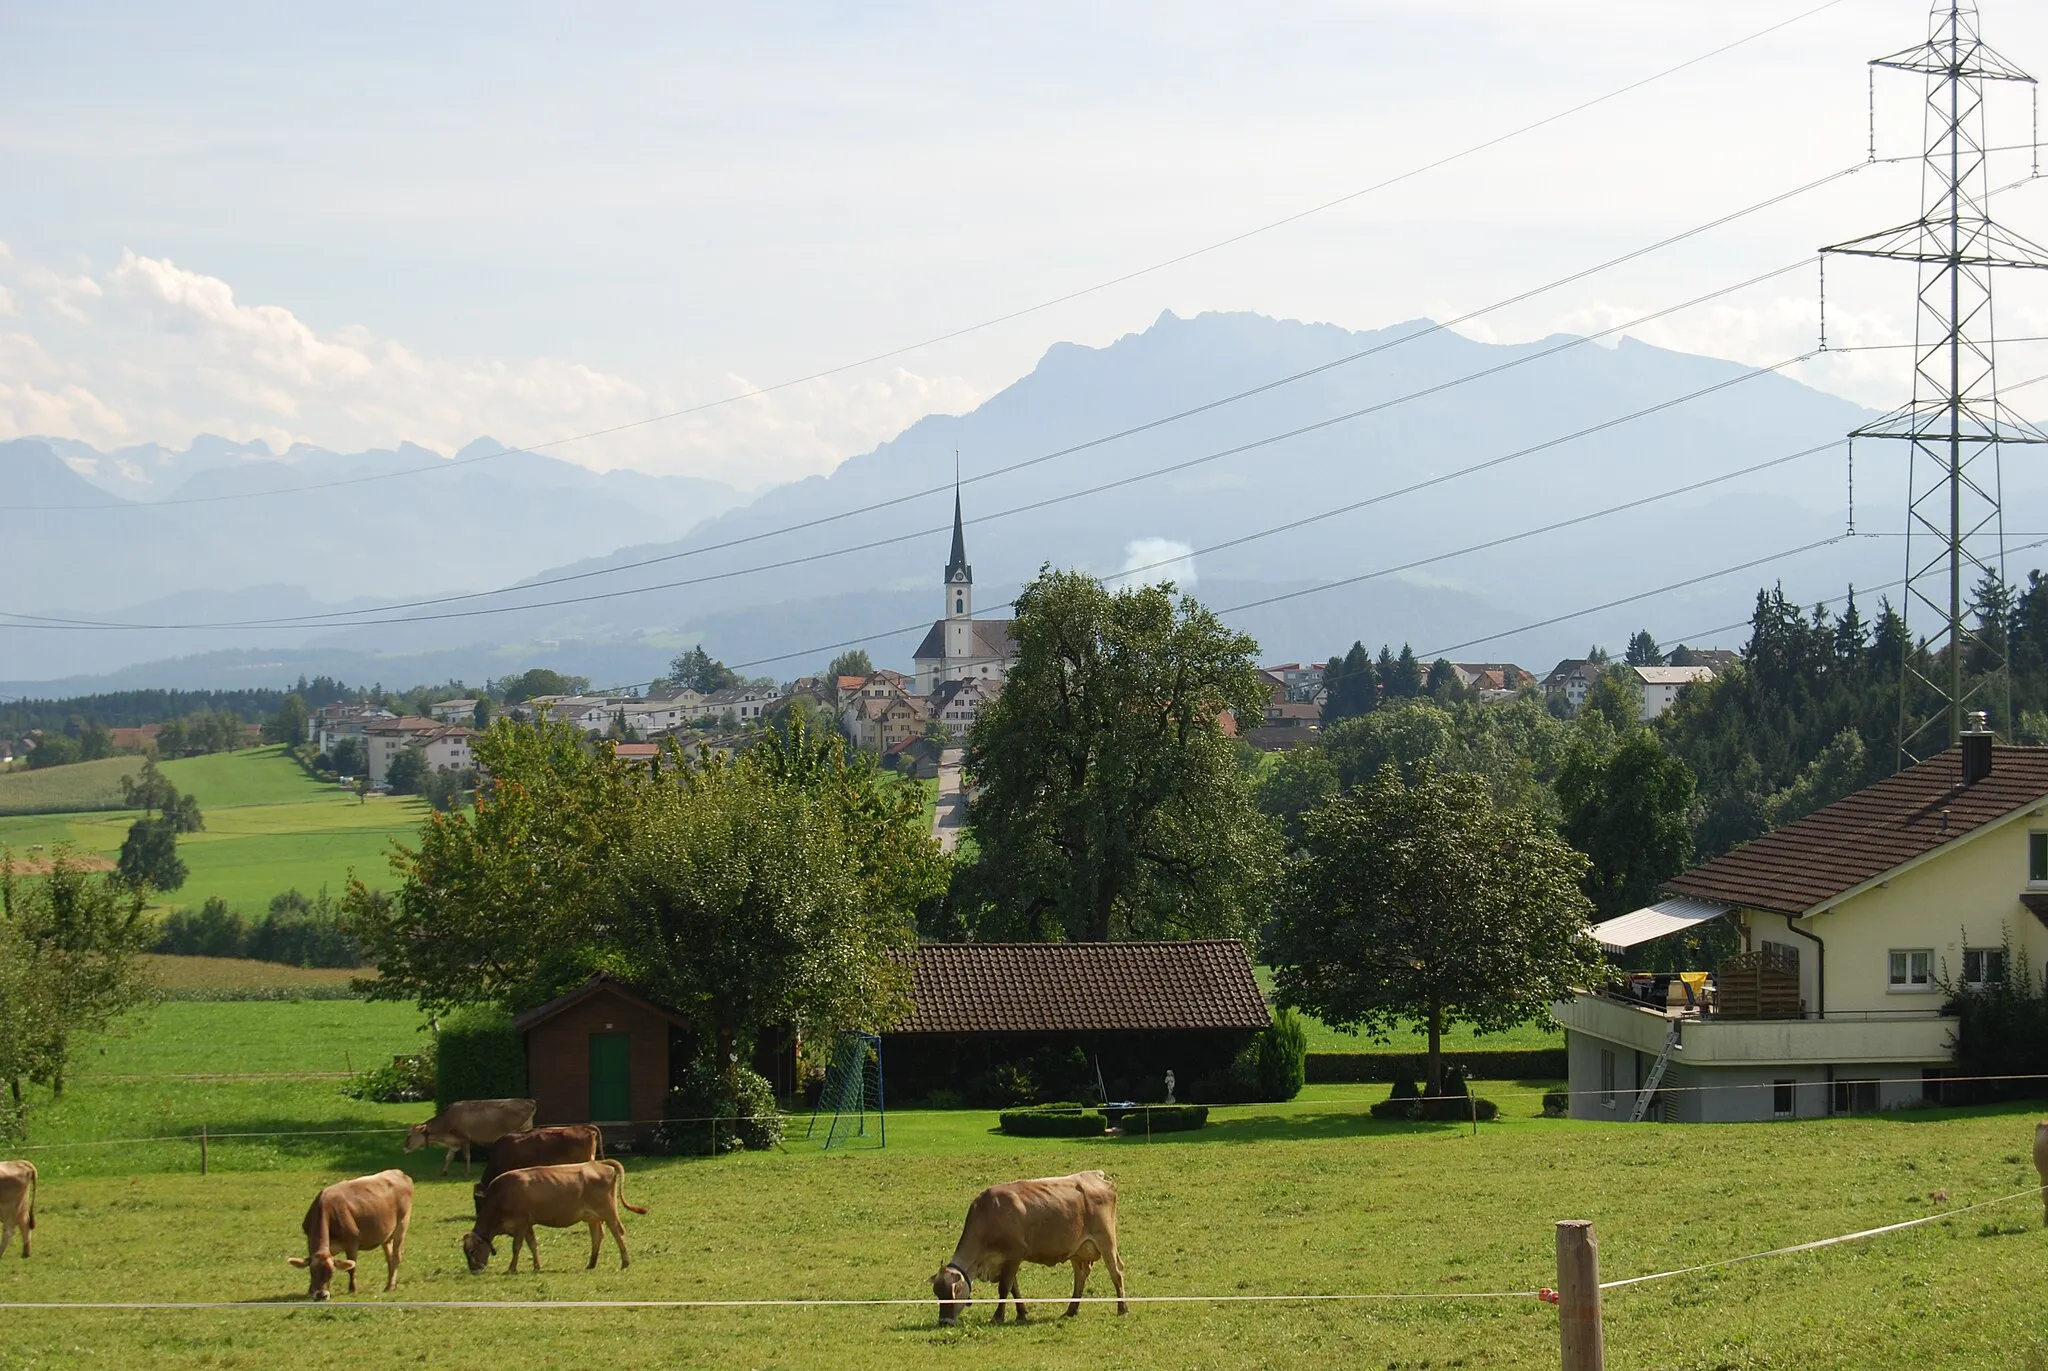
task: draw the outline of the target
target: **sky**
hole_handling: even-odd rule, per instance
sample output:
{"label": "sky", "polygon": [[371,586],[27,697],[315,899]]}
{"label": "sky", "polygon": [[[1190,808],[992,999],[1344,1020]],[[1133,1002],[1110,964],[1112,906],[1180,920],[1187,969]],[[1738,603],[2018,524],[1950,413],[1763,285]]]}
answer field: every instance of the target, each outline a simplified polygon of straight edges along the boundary
{"label": "sky", "polygon": [[[1286,225],[1046,309],[1040,305],[1347,195],[1606,93],[1812,8],[1820,0],[1730,0],[1716,5],[1448,0],[1437,4],[937,6],[653,5],[47,6],[0,0],[0,438],[34,434],[181,447],[201,432],[344,451],[411,441],[449,454],[484,433],[520,446],[635,424],[547,450],[592,467],[707,476],[752,489],[829,470],[928,413],[965,411],[1028,371],[1055,341],[1102,345],[1170,311],[1243,310],[1365,328],[1466,312],[1862,161],[1867,148],[1866,61],[1924,36],[1928,10],[1917,0],[1845,0],[1740,47],[1527,134]],[[1870,168],[1701,237],[1460,327],[1489,341],[1588,331],[1718,289],[1918,213],[1919,173],[1912,164]],[[1818,327],[1813,270],[1803,269],[1631,331],[1653,342],[1763,365],[1807,352]],[[1829,272],[1829,341],[1892,344],[1911,338],[1911,268],[1855,262]],[[1904,399],[1906,354],[1881,351],[1816,358],[1792,374],[1874,406]],[[2020,65],[2048,75],[2048,5],[1985,0],[1985,37]],[[1920,141],[1919,78],[1884,75],[1875,108],[1879,156],[1911,155]],[[2001,283],[2000,331],[2048,335],[2048,284]],[[2020,232],[2048,241],[2048,179],[2001,196],[1997,213]],[[2031,116],[2025,89],[1995,91],[1992,142],[2027,142]],[[2048,371],[2048,343],[2007,349],[2007,383]],[[641,421],[829,370],[832,374],[658,423]],[[2012,396],[2021,412],[2048,419],[2047,384]],[[1019,311],[1024,315],[931,346],[897,349]],[[2026,174],[2028,152],[1994,165],[1996,182]]]}

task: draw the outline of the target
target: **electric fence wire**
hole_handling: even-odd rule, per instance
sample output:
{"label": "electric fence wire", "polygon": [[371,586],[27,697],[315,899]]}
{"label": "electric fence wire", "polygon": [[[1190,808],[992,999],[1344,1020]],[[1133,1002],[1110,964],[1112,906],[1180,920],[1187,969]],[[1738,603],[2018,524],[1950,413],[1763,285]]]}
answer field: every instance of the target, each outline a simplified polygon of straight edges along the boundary
{"label": "electric fence wire", "polygon": [[[329,489],[434,472],[514,455],[529,454],[680,418],[827,378],[992,328],[1176,266],[1398,185],[1619,98],[1756,41],[1842,4],[1846,0],[1827,1],[1610,91],[1338,197],[1181,254],[1029,306],[866,357],[713,400],[613,426],[489,454],[405,470],[300,486],[117,506],[0,506],[0,512],[65,509],[152,508],[167,505],[209,503]],[[1738,218],[1883,160],[1872,158],[1728,217]],[[1626,261],[1652,246],[1616,261]],[[1670,240],[1676,242],[1701,228]]]}

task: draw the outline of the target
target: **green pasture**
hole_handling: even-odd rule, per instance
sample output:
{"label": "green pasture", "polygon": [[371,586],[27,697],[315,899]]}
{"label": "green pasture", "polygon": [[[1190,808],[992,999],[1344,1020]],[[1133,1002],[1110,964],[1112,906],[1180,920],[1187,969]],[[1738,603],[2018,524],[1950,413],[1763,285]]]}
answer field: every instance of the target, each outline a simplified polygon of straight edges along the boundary
{"label": "green pasture", "polygon": [[[1427,1050],[1427,1037],[1421,1030],[1391,1032],[1384,1041],[1359,1033],[1342,1032],[1309,1015],[1303,1015],[1309,1053],[1362,1053],[1421,1054]],[[1477,1033],[1467,1024],[1456,1024],[1444,1033],[1442,1045],[1445,1051],[1490,1051],[1558,1048],[1563,1046],[1562,1032],[1548,1022],[1520,1026],[1498,1033]],[[1260,987],[1270,1003],[1274,997],[1272,975],[1268,967],[1260,966],[1254,969]]]}
{"label": "green pasture", "polygon": [[[338,894],[352,872],[377,885],[389,878],[386,860],[391,839],[412,837],[429,808],[414,797],[368,797],[367,802],[312,779],[277,746],[170,761],[160,768],[177,787],[198,797],[206,830],[180,837],[178,851],[190,870],[185,886],[165,897],[165,907],[195,907],[216,895],[249,916],[260,917],[272,896],[294,887],[311,895],[324,885]],[[70,843],[79,853],[114,858],[135,815],[131,810],[0,817],[0,845],[27,856],[33,847]],[[109,765],[89,763],[21,776],[40,776]]]}
{"label": "green pasture", "polygon": [[[1130,1291],[1136,1295],[1526,1292],[1553,1283],[1552,1222],[1594,1219],[1608,1279],[1692,1265],[1968,1205],[2038,1185],[2029,1157],[2034,1107],[1694,1128],[1542,1120],[1534,1083],[1487,1085],[1507,1117],[1484,1126],[1377,1123],[1364,1113],[1376,1087],[1313,1087],[1294,1103],[1221,1108],[1202,1132],[1146,1139],[1008,1139],[979,1111],[895,1113],[886,1149],[824,1154],[795,1128],[785,1150],[720,1158],[628,1158],[627,1198],[652,1212],[626,1218],[634,1265],[622,1273],[609,1245],[596,1271],[584,1271],[582,1233],[543,1230],[541,1273],[466,1275],[457,1246],[471,1210],[467,1184],[435,1178],[439,1154],[402,1154],[397,1129],[425,1108],[350,1102],[322,1072],[417,1044],[417,1014],[405,1006],[339,1003],[167,1005],[84,1051],[64,1101],[36,1100],[32,1156],[43,1172],[35,1259],[0,1261],[0,1301],[262,1300],[259,1308],[137,1311],[7,1309],[0,1367],[130,1365],[257,1368],[310,1362],[458,1369],[529,1365],[832,1367],[1537,1367],[1556,1364],[1556,1311],[1524,1293],[1497,1298],[1309,1304],[1139,1305],[1124,1319],[1099,1304],[1058,1320],[1065,1270],[1027,1269],[1034,1323],[993,1327],[984,1302],[958,1330],[937,1330],[929,1305],[757,1310],[380,1310],[382,1257],[366,1256],[359,1294],[316,1309],[301,1303],[299,1217],[318,1186],[337,1178],[404,1164],[420,1186],[398,1298],[441,1300],[922,1298],[927,1276],[950,1254],[968,1199],[991,1181],[1101,1167],[1115,1176]],[[2048,1273],[2038,1200],[2028,1197],[1869,1241],[1608,1292],[1608,1364],[1679,1369],[2031,1366],[2048,1353],[2037,1293]],[[205,1114],[219,1132],[296,1129],[297,1139],[218,1139],[204,1178],[190,1143],[51,1146],[180,1131]],[[1110,1293],[1098,1266],[1089,1293]]]}

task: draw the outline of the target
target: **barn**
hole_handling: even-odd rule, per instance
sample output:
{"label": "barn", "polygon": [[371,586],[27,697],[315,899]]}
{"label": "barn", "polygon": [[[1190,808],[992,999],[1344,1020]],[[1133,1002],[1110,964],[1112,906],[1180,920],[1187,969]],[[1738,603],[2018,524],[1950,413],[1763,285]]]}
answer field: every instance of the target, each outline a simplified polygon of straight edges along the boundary
{"label": "barn", "polygon": [[537,1125],[593,1122],[608,1125],[635,1123],[634,1135],[643,1135],[651,1121],[658,1119],[671,1082],[672,1045],[687,1026],[680,1015],[610,976],[598,974],[570,992],[515,1017],[512,1024],[524,1041],[529,1090],[536,1103]]}
{"label": "barn", "polygon": [[927,943],[906,955],[912,972],[911,1011],[883,1034],[883,1057],[891,1101],[999,1103],[1016,1097],[1027,1083],[1039,1094],[1096,1099],[1098,1084],[1112,1099],[1163,1100],[1167,1071],[1175,1074],[1177,1100],[1200,1100],[1252,1036],[1272,1023],[1243,944],[1233,939],[1171,942],[976,944]]}

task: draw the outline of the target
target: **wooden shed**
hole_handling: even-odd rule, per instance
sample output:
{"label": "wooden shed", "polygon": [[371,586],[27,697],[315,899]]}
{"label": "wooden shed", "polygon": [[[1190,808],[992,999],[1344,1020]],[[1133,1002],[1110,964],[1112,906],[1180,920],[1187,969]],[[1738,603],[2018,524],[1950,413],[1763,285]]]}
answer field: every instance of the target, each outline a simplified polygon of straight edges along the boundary
{"label": "wooden shed", "polygon": [[645,1135],[660,1114],[671,1083],[672,1039],[687,1026],[677,1013],[607,975],[598,974],[578,988],[516,1017],[512,1023],[524,1040],[530,1094],[536,1102],[536,1124],[545,1125],[592,1122],[612,1126],[630,1123],[636,1126],[620,1133],[637,1138]]}

